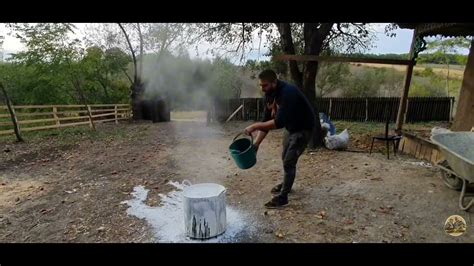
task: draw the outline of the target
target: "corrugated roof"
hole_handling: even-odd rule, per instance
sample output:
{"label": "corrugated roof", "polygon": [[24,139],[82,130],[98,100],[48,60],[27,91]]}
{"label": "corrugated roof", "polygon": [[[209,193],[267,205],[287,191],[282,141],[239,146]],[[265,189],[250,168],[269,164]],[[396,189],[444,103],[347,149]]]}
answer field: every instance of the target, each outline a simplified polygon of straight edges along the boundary
{"label": "corrugated roof", "polygon": [[411,29],[416,29],[418,34],[422,36],[427,36],[442,35],[446,37],[452,37],[463,36],[465,37],[470,36],[474,36],[474,23],[396,23],[400,28]]}

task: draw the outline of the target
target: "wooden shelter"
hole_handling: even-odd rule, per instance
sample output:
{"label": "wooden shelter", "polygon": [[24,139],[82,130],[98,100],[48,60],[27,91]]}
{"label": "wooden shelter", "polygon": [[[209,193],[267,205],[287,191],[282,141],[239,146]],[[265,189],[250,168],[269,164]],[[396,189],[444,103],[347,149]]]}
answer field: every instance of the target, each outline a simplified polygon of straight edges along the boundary
{"label": "wooden shelter", "polygon": [[[471,40],[471,44],[460,93],[455,117],[451,130],[456,131],[469,131],[474,125],[474,40]],[[428,36],[441,35],[447,37],[470,37],[474,36],[474,23],[397,23],[400,28],[410,29],[414,29],[414,40],[419,40],[423,42],[423,38]],[[401,131],[404,120],[402,118],[406,113],[406,101],[408,94],[411,77],[410,65],[407,72],[404,91],[403,92],[398,115],[397,118],[397,130]],[[417,56],[413,57],[410,52],[410,54],[411,60],[415,61]]]}
{"label": "wooden shelter", "polygon": [[[414,66],[419,53],[426,49],[425,37],[436,35],[442,35],[447,37],[468,36],[474,36],[474,23],[396,23],[399,27],[414,30],[409,56],[406,60],[390,59],[345,57],[306,55],[286,55],[275,56],[272,60],[317,61],[348,62],[407,65],[407,70],[404,82],[404,89],[402,93],[398,110],[396,125],[396,132],[400,135],[405,120],[407,109],[407,100]],[[474,42],[471,42],[470,50],[464,76],[456,114],[451,130],[458,131],[470,130],[474,125]]]}

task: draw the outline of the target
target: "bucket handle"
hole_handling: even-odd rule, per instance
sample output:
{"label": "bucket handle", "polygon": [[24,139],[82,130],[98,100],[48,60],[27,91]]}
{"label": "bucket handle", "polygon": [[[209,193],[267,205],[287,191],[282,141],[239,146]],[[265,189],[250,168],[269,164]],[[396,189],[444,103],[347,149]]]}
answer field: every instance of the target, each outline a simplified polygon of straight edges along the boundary
{"label": "bucket handle", "polygon": [[[234,137],[233,142],[237,139],[237,137],[245,133],[246,132],[241,132],[239,133]],[[251,133],[250,135],[252,146],[254,144],[253,139],[253,137]]]}

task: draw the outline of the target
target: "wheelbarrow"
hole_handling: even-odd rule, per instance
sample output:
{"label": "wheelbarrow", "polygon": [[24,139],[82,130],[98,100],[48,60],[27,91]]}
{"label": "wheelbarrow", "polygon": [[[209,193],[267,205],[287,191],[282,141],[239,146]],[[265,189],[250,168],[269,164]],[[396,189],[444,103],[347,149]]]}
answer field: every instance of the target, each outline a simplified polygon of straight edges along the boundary
{"label": "wheelbarrow", "polygon": [[430,140],[438,146],[446,160],[436,166],[441,170],[442,177],[444,182],[449,188],[462,191],[459,199],[459,206],[461,210],[467,211],[474,203],[474,199],[471,199],[467,205],[464,205],[466,188],[469,184],[474,183],[474,132],[454,132],[450,133],[433,135]]}

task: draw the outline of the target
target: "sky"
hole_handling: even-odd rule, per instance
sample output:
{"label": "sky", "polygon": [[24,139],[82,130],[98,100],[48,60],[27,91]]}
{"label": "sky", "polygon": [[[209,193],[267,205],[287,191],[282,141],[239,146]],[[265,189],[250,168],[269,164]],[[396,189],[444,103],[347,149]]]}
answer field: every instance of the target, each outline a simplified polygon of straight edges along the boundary
{"label": "sky", "polygon": [[[395,32],[397,37],[389,37],[385,35],[384,30],[386,23],[375,23],[371,25],[376,33],[376,40],[374,43],[374,47],[366,52],[369,53],[377,54],[396,53],[394,54],[408,53],[410,47],[413,31],[405,29],[397,29]],[[4,24],[0,22],[0,36],[4,36],[5,38],[3,46],[4,54],[14,53],[22,50],[25,47],[16,38],[7,35],[7,30]],[[256,51],[253,51],[248,55],[248,59],[264,60],[268,58],[262,57],[265,51],[261,49],[260,52]],[[200,49],[201,50],[200,57],[210,57],[205,55],[201,52],[209,46],[201,44]],[[189,49],[190,55],[192,57],[196,57],[195,49]],[[83,29],[85,24],[77,24],[79,29]],[[460,53],[467,54],[468,52],[467,48]]]}

